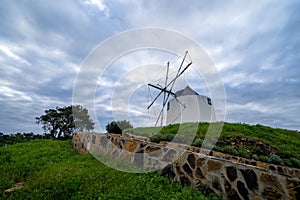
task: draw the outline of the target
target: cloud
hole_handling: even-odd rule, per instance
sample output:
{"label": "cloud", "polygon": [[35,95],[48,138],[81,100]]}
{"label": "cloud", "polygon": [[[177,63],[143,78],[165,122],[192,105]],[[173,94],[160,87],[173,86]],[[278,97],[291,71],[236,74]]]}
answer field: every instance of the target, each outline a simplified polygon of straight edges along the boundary
{"label": "cloud", "polygon": [[86,0],[86,3],[89,5],[93,5],[97,7],[100,11],[105,11],[108,16],[108,9],[106,5],[104,4],[102,0]]}
{"label": "cloud", "polygon": [[[142,27],[160,27],[180,32],[189,37],[203,47],[218,70],[223,81],[227,97],[227,120],[237,122],[259,123],[293,129],[300,129],[299,114],[300,107],[299,82],[300,40],[298,36],[300,31],[299,11],[300,3],[296,1],[284,1],[280,2],[268,1],[256,2],[234,1],[227,2],[203,1],[176,2],[172,1],[127,1],[84,0],[80,1],[52,1],[31,3],[10,1],[0,1],[1,28],[0,33],[0,89],[1,115],[0,130],[5,132],[26,131],[42,132],[41,128],[34,124],[34,118],[42,113],[44,109],[71,104],[73,88],[76,77],[85,58],[95,46],[109,37],[130,29]],[[148,125],[146,105],[148,89],[145,85],[147,81],[163,84],[166,62],[176,60],[177,57],[172,54],[156,50],[143,50],[124,55],[111,64],[98,82],[97,91],[81,91],[95,93],[95,104],[98,118],[103,128],[113,117],[113,110],[129,111],[129,116],[136,126]],[[179,80],[174,90],[178,90],[188,84],[200,94],[211,95],[201,75],[206,69],[198,75],[192,67],[184,76],[185,80]],[[147,70],[134,73],[141,65],[158,64],[162,66],[161,70]],[[119,106],[112,105],[111,98],[115,91],[119,91]],[[122,100],[132,88],[133,93],[128,102]],[[125,41],[115,46],[126,45]],[[98,57],[99,62],[105,58]],[[175,62],[173,70],[177,70]]]}

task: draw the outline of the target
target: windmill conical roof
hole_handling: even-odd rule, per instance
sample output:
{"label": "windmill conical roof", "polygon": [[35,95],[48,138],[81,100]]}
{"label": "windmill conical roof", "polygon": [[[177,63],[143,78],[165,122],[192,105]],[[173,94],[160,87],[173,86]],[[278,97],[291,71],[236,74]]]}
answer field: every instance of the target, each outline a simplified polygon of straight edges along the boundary
{"label": "windmill conical roof", "polygon": [[183,89],[176,92],[175,91],[175,96],[178,97],[178,96],[191,95],[200,95],[198,93],[193,90],[193,89],[188,86],[185,86],[187,87]]}

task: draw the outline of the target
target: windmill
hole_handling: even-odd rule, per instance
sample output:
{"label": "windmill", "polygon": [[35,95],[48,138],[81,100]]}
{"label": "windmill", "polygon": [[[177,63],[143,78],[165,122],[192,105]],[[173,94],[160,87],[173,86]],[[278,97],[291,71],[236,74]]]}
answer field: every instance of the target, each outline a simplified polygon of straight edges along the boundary
{"label": "windmill", "polygon": [[175,93],[172,91],[176,81],[192,64],[192,62],[189,62],[184,68],[183,66],[185,62],[186,58],[188,54],[188,51],[186,51],[184,55],[183,59],[175,76],[170,82],[168,82],[169,76],[169,67],[170,63],[168,61],[167,65],[167,69],[166,76],[164,84],[164,86],[158,85],[160,84],[154,85],[150,83],[149,82],[148,86],[152,87],[160,91],[147,108],[149,110],[151,107],[157,100],[160,96],[161,95],[163,94],[163,97],[162,108],[157,118],[155,125],[156,127],[158,124],[160,118],[160,125],[161,127],[163,123],[163,119],[164,111],[165,107],[168,101],[170,96],[172,95],[176,101],[182,105],[184,108],[185,106],[185,105],[179,101],[176,97]]}

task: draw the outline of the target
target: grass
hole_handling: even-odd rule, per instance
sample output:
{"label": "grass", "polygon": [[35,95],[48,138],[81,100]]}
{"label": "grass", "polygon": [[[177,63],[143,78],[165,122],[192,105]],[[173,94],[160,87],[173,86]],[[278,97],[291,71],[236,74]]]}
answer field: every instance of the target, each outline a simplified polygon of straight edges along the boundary
{"label": "grass", "polygon": [[[277,164],[279,163],[300,168],[300,134],[295,131],[269,127],[258,124],[256,125],[251,125],[239,123],[224,123],[224,125],[220,136],[219,141],[229,141],[234,138],[249,138],[257,141],[261,141],[275,149],[282,158],[278,157],[278,155],[266,155],[263,149],[255,145],[246,145],[235,148],[224,144],[218,143],[218,145],[214,148],[219,151],[248,158],[259,159],[259,160],[272,162]],[[150,137],[155,142],[162,140],[170,141],[178,131],[179,127],[184,130],[184,135],[192,135],[195,133],[194,141],[192,145],[201,147],[202,142],[206,134],[210,123],[201,122],[203,123],[196,124],[190,123],[169,125],[161,128],[153,127],[130,129],[125,130],[124,132]]]}
{"label": "grass", "polygon": [[[215,199],[215,197],[207,197],[198,191],[172,183],[167,179],[155,173],[139,174],[134,174],[118,171],[110,168],[101,163],[89,154],[85,155],[80,155],[75,152],[71,145],[71,141],[38,140],[34,141],[21,143],[0,148],[0,198],[3,199]],[[24,187],[11,193],[6,193],[5,190],[11,188],[14,184],[20,182],[24,182]]]}

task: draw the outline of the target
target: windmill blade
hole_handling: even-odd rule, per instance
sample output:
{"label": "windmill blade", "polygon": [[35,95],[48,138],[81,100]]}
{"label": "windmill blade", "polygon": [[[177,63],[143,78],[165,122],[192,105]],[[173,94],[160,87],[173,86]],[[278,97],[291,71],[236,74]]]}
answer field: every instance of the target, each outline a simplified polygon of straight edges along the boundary
{"label": "windmill blade", "polygon": [[155,88],[159,90],[160,90],[160,92],[149,105],[147,108],[148,109],[151,107],[158,98],[163,92],[166,93],[174,95],[176,94],[170,91],[165,88],[161,88],[152,84],[149,84],[147,85]]}
{"label": "windmill blade", "polygon": [[[174,95],[176,94],[171,91],[172,90],[175,83],[175,82],[179,76],[183,74],[192,63],[191,61],[180,73],[178,70],[178,73],[174,79],[168,83],[166,87],[165,88],[161,88],[157,86],[150,84],[148,84],[148,85],[157,89],[161,90],[160,92],[149,105],[147,108],[148,110],[151,107],[158,98],[163,92],[167,92],[169,98],[170,94]],[[172,83],[171,89],[169,90],[165,89],[171,85]]]}
{"label": "windmill blade", "polygon": [[178,70],[177,74],[178,74],[182,67],[188,53],[188,51],[186,51],[182,61]]}
{"label": "windmill blade", "polygon": [[[167,69],[165,82],[164,86],[165,84],[165,89],[166,87],[168,78],[169,68],[169,61],[167,64]],[[163,123],[164,114],[163,109],[164,111],[164,105],[163,105],[161,113],[161,127]],[[166,94],[164,91],[163,104],[166,100],[165,101],[166,98]]]}
{"label": "windmill blade", "polygon": [[[178,71],[176,76],[165,88],[166,88],[172,84],[172,85],[169,91],[168,90],[168,94],[166,100],[164,96],[163,106],[158,117],[156,122],[155,125],[156,126],[160,117],[163,113],[166,103],[167,103],[170,96],[172,94],[176,100],[178,102],[185,108],[186,106],[179,101],[176,97],[175,93],[171,92],[175,84],[175,82],[179,76],[183,74],[186,69],[193,63],[191,61],[180,73],[180,68]],[[158,97],[154,100],[155,101]],[[165,91],[167,89],[163,90]],[[152,105],[154,103],[153,101]],[[162,92],[159,94],[160,95]],[[164,93],[165,96],[165,92]]]}
{"label": "windmill blade", "polygon": [[147,108],[148,109],[152,106],[157,99],[163,91],[160,91],[160,92],[149,105]]}
{"label": "windmill blade", "polygon": [[[156,89],[160,90],[160,91],[156,97],[154,99],[149,105],[147,108],[148,110],[152,106],[162,93],[164,93],[163,98],[163,105],[161,110],[156,121],[155,126],[158,124],[159,119],[161,119],[161,126],[163,123],[163,117],[165,105],[166,105],[169,99],[170,95],[174,96],[174,99],[178,102],[185,108],[185,105],[180,102],[176,97],[175,93],[172,92],[172,90],[174,86],[176,81],[188,68],[192,63],[193,62],[188,63],[186,67],[182,70],[183,65],[185,61],[188,51],[186,51],[182,61],[178,70],[175,77],[168,83],[169,61],[167,64],[167,72],[164,87],[160,86],[162,85],[155,86],[157,85],[148,84],[148,86],[150,86]],[[170,87],[170,89],[167,88]],[[165,94],[168,93],[167,95]]]}
{"label": "windmill blade", "polygon": [[[165,106],[168,101],[169,97],[171,93],[168,93],[167,97],[168,98],[164,99],[162,108],[159,114],[156,122],[155,125],[156,126],[160,117],[164,114],[163,113]],[[174,96],[175,98],[175,93]]]}
{"label": "windmill blade", "polygon": [[180,76],[183,74],[192,63],[191,61],[180,73],[178,70],[178,72],[174,79],[171,81],[170,82],[167,86],[168,88],[172,83],[172,86],[170,90],[171,92],[173,87],[175,83],[175,82],[179,77]]}

